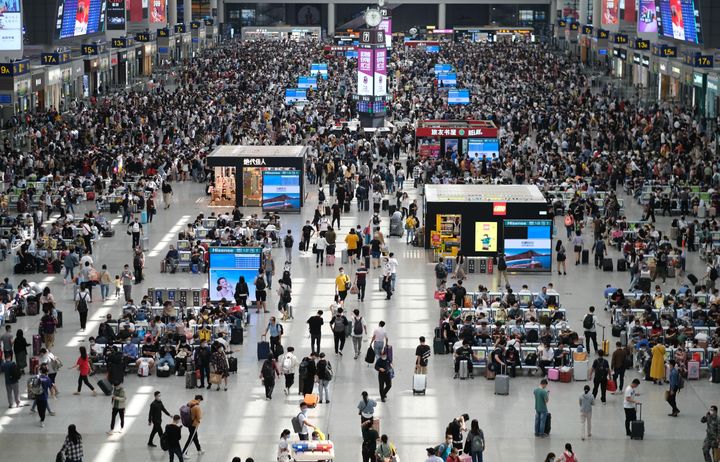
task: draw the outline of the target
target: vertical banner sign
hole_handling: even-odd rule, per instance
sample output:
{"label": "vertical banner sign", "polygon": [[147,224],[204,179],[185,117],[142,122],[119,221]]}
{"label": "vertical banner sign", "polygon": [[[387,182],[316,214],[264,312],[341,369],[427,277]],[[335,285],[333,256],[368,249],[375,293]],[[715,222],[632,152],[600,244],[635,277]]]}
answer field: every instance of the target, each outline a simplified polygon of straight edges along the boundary
{"label": "vertical banner sign", "polygon": [[619,22],[619,0],[602,0],[602,25],[617,25]]}
{"label": "vertical banner sign", "polygon": [[387,77],[387,71],[386,67],[387,59],[387,49],[375,49],[375,56],[374,79],[374,96],[385,96],[387,93],[386,85]]}
{"label": "vertical banner sign", "polygon": [[638,27],[637,29],[639,33],[656,33],[657,31],[656,9],[655,0],[640,0],[638,16]]}
{"label": "vertical banner sign", "polygon": [[386,16],[381,22],[378,27],[381,31],[382,29],[385,33],[385,44],[388,49],[392,49],[392,18]]}
{"label": "vertical banner sign", "polygon": [[369,96],[373,94],[373,49],[358,48],[358,78],[357,85],[358,95],[365,96]]}

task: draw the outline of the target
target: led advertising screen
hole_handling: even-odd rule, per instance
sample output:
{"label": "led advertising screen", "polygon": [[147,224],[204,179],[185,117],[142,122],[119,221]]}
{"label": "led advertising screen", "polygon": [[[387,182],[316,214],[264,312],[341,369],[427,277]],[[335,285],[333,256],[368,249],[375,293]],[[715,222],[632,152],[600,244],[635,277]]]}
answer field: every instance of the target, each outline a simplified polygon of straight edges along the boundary
{"label": "led advertising screen", "polygon": [[319,63],[312,63],[311,65],[310,72],[310,76],[314,76],[319,74],[323,79],[327,79],[328,77],[328,66],[327,64]]}
{"label": "led advertising screen", "polygon": [[475,252],[482,252],[493,253],[497,251],[497,222],[475,222]]}
{"label": "led advertising screen", "polygon": [[438,85],[446,87],[455,86],[457,83],[457,74],[453,72],[451,73],[446,73],[438,74],[437,78],[438,80]]}
{"label": "led advertising screen", "polygon": [[446,73],[452,72],[452,68],[453,69],[451,64],[435,64],[434,67],[434,72],[437,76],[437,74]]}
{"label": "led advertising screen", "polygon": [[504,252],[508,271],[527,272],[551,272],[552,252],[551,220],[504,220]]}
{"label": "led advertising screen", "polygon": [[307,101],[307,92],[305,89],[293,88],[288,88],[285,92],[285,100],[286,104],[292,104],[296,102],[303,101]]}
{"label": "led advertising screen", "polygon": [[657,28],[658,34],[670,38],[698,44],[702,44],[702,39],[698,15],[694,0],[656,0],[656,6]]}
{"label": "led advertising screen", "polygon": [[301,191],[300,185],[302,172],[299,170],[265,170],[263,174],[262,199],[262,207],[263,211],[300,212],[301,204],[300,205]]}
{"label": "led advertising screen", "polygon": [[297,87],[300,89],[305,89],[309,88],[313,89],[317,89],[317,78],[315,77],[303,76],[299,76],[297,82]]}
{"label": "led advertising screen", "polygon": [[18,51],[22,49],[22,23],[21,0],[0,0],[0,51]]}
{"label": "led advertising screen", "polygon": [[358,52],[355,50],[351,50],[353,51],[346,51],[345,53],[345,57],[348,59],[353,59],[351,58],[357,59],[358,57]]}
{"label": "led advertising screen", "polygon": [[375,63],[374,70],[374,96],[383,96],[387,95],[387,90],[386,86],[387,80],[387,49],[374,49],[374,56]]}
{"label": "led advertising screen", "polygon": [[460,105],[469,104],[470,100],[470,94],[468,89],[463,89],[459,90],[448,90],[448,104],[453,105]]}
{"label": "led advertising screen", "polygon": [[149,19],[150,23],[167,23],[166,8],[166,0],[150,0],[150,6]]}
{"label": "led advertising screen", "polygon": [[426,52],[431,53],[439,53],[440,49],[440,46],[438,45],[430,45],[426,46]]}
{"label": "led advertising screen", "polygon": [[360,48],[358,52],[357,90],[359,95],[364,96],[369,96],[373,94],[373,64],[374,54],[372,49]]}
{"label": "led advertising screen", "polygon": [[59,0],[56,21],[56,35],[59,39],[63,39],[104,32],[105,28],[105,22],[106,0]]}
{"label": "led advertising screen", "polygon": [[657,32],[656,7],[655,0],[640,0],[638,15],[638,33],[653,33]]}
{"label": "led advertising screen", "polygon": [[107,7],[107,30],[125,30],[126,26],[126,9],[125,0],[108,0]]}
{"label": "led advertising screen", "polygon": [[248,301],[255,300],[254,282],[261,264],[261,248],[235,247],[210,247],[208,279],[209,295],[211,301],[230,300],[234,300],[234,293],[237,282],[243,277],[249,288]]}
{"label": "led advertising screen", "polygon": [[392,49],[392,18],[388,17],[383,18],[377,29],[383,30],[385,38],[385,44],[387,49]]}
{"label": "led advertising screen", "polygon": [[499,140],[495,138],[482,139],[474,138],[468,138],[468,154],[471,160],[482,160],[484,156],[487,159],[497,159],[499,155]]}
{"label": "led advertising screen", "polygon": [[602,8],[601,12],[602,16],[602,25],[615,25],[619,24],[619,0],[602,0]]}

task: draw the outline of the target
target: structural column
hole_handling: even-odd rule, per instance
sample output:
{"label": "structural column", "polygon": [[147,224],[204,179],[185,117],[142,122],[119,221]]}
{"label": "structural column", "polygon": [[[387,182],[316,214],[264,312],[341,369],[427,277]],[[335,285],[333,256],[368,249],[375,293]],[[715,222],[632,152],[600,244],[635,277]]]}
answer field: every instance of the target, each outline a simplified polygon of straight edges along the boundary
{"label": "structural column", "polygon": [[220,24],[225,22],[225,15],[224,11],[225,7],[225,0],[216,0],[218,1],[217,6],[217,11],[216,24]]}
{"label": "structural column", "polygon": [[172,29],[177,22],[177,0],[168,0],[167,6],[168,10],[167,21],[168,19],[168,26]]}
{"label": "structural column", "polygon": [[601,0],[595,0],[593,3],[593,27],[596,29],[600,29],[602,26],[601,18],[602,20],[602,15]]}
{"label": "structural column", "polygon": [[579,3],[578,13],[579,19],[579,23],[583,25],[587,25],[588,24],[587,19],[588,21],[588,1],[586,0],[580,0]]}
{"label": "structural column", "polygon": [[184,20],[185,24],[189,26],[189,25],[192,20],[192,0],[184,0],[183,6],[184,8]]}
{"label": "structural column", "polygon": [[332,39],[334,37],[335,31],[336,18],[335,3],[331,2],[327,4],[327,33],[328,37]]}
{"label": "structural column", "polygon": [[558,18],[557,13],[557,0],[551,0],[549,6],[550,10],[549,15],[549,21],[551,26],[555,28],[557,28],[557,22]]}
{"label": "structural column", "polygon": [[438,4],[438,29],[445,29],[446,27],[446,4],[442,2]]}

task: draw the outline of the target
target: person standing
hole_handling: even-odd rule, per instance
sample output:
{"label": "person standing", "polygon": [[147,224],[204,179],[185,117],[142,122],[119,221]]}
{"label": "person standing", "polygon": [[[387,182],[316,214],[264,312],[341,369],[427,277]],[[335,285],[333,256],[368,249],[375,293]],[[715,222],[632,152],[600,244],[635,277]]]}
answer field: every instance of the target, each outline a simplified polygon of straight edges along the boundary
{"label": "person standing", "polygon": [[357,406],[361,420],[360,418],[361,428],[364,423],[368,421],[372,422],[374,415],[374,411],[377,404],[376,400],[369,399],[367,390],[361,393],[362,397]]}
{"label": "person standing", "polygon": [[284,374],[285,382],[284,393],[288,395],[294,382],[295,372],[299,364],[299,360],[294,353],[294,347],[288,346],[286,353],[282,357],[280,361],[281,372]]}
{"label": "person standing", "polygon": [[701,417],[701,423],[706,424],[706,436],[703,443],[702,449],[705,462],[712,462],[711,455],[711,449],[717,450],[720,442],[720,421],[718,417],[718,407],[715,405],[711,405],[705,416]]}
{"label": "person standing", "polygon": [[315,244],[316,258],[316,268],[324,264],[324,257],[325,251],[328,245],[327,240],[321,232]]}
{"label": "person standing", "polygon": [[130,223],[127,230],[132,237],[132,241],[131,248],[136,249],[140,244],[141,235],[144,233],[142,224],[140,223],[138,218],[136,217],[133,222]]}
{"label": "person standing", "polygon": [[363,318],[360,314],[359,309],[353,309],[353,315],[351,320],[352,326],[352,330],[351,337],[353,345],[354,353],[354,359],[358,358],[361,352],[363,335],[367,335],[367,327]]}
{"label": "person standing", "polygon": [[113,434],[114,432],[116,418],[119,414],[120,420],[120,433],[124,428],[124,423],[126,400],[126,393],[121,383],[114,386],[111,398],[112,408],[111,421],[110,430],[106,433],[109,435]]}
{"label": "person standing", "polygon": [[637,393],[637,389],[640,384],[640,379],[633,379],[632,383],[625,388],[623,406],[625,414],[625,428],[626,434],[629,438],[631,435],[630,424],[637,419],[636,405],[641,403],[636,399]]}
{"label": "person standing", "polygon": [[416,348],[415,355],[416,359],[415,364],[415,374],[427,374],[427,368],[430,356],[431,356],[431,351],[430,347],[426,344],[426,340],[424,336],[420,336],[419,339],[420,344]]}
{"label": "person standing", "polygon": [[589,439],[592,435],[591,425],[592,419],[592,408],[595,398],[590,392],[590,385],[584,385],[584,391],[579,398],[580,413],[581,433],[581,438],[584,442],[586,435]]}
{"label": "person standing", "polygon": [[101,300],[104,301],[109,298],[109,290],[112,280],[109,273],[107,269],[107,265],[103,264],[101,270],[99,277],[99,281],[101,296]]}
{"label": "person standing", "polygon": [[290,452],[289,442],[288,440],[291,433],[289,429],[284,429],[281,433],[279,442],[278,443],[277,462],[291,462],[292,460]]}
{"label": "person standing", "polygon": [[292,235],[292,232],[289,228],[286,235],[284,239],[284,247],[286,260],[287,264],[292,262],[292,252],[294,243],[294,239]]}
{"label": "person standing", "polygon": [[152,425],[152,428],[147,445],[152,448],[157,446],[152,442],[156,433],[162,439],[163,435],[162,422],[162,415],[163,413],[170,417],[171,415],[164,406],[164,405],[161,399],[161,394],[159,390],[154,393],[154,399],[149,408],[148,421],[148,426]]}
{"label": "person standing", "polygon": [[132,298],[132,286],[134,278],[133,273],[131,272],[128,264],[123,265],[123,270],[120,276],[122,283],[124,298],[126,303],[130,302]]}
{"label": "person standing", "polygon": [[[161,190],[163,195],[163,201],[165,205],[164,208],[165,209],[169,208],[171,204],[171,200],[173,195],[173,191],[171,186],[169,182],[163,181],[161,186]],[[172,455],[171,460],[172,462]]]}
{"label": "person standing", "polygon": [[665,377],[665,355],[666,351],[665,346],[661,343],[657,343],[652,349],[652,357],[650,371],[650,376],[654,383],[658,385],[663,385]]}
{"label": "person standing", "polygon": [[[40,330],[43,335],[44,342],[48,350],[52,350],[54,346],[57,321],[52,313],[52,306],[47,308],[43,307],[44,314],[41,319],[40,324]],[[49,288],[45,287],[50,297]]]}
{"label": "person standing", "polygon": [[9,324],[5,324],[5,333],[0,337],[0,341],[2,348],[3,358],[7,361],[11,361],[13,358],[13,336],[11,331],[13,327]]}
{"label": "person standing", "polygon": [[317,314],[311,317],[306,321],[309,326],[309,330],[311,341],[311,353],[320,353],[320,346],[322,331],[322,326],[324,322],[322,318],[323,312],[322,310],[318,310]]}
{"label": "person standing", "polygon": [[565,448],[562,454],[557,458],[557,462],[578,462],[577,455],[573,451],[572,447],[570,443],[566,443]]}
{"label": "person standing", "polygon": [[605,256],[607,248],[605,242],[600,235],[594,243],[591,250],[594,254],[594,264],[597,269],[602,269]]}
{"label": "person standing", "polygon": [[595,353],[598,354],[597,335],[596,329],[597,323],[597,317],[595,314],[595,307],[590,305],[588,312],[583,319],[583,326],[586,345],[586,350],[589,354],[590,350],[590,344],[592,340]]}
{"label": "person standing", "polygon": [[329,384],[333,377],[333,372],[332,367],[329,361],[325,359],[325,353],[319,353],[319,360],[317,363],[317,373],[319,389],[319,403],[323,403],[323,397],[325,397],[325,401],[328,405],[330,402]]}
{"label": "person standing", "polygon": [[203,401],[202,395],[195,395],[194,399],[188,402],[190,425],[188,426],[189,436],[182,450],[182,455],[186,454],[190,444],[194,443],[195,447],[199,454],[204,454],[201,448],[198,435],[198,431],[202,418],[202,410],[200,406],[200,402]]}
{"label": "person standing", "polygon": [[342,356],[342,351],[344,348],[346,337],[346,326],[348,326],[349,322],[343,312],[343,308],[338,308],[335,314],[329,323],[333,333],[335,354]]}
{"label": "person standing", "polygon": [[8,402],[8,407],[12,408],[14,402],[17,408],[21,406],[19,395],[19,384],[22,374],[20,369],[16,363],[11,360],[6,360],[0,366],[0,370],[3,372]]}
{"label": "person standing", "polygon": [[669,362],[670,367],[669,384],[669,389],[667,392],[667,401],[671,408],[672,412],[667,416],[676,417],[680,411],[677,406],[677,393],[682,389],[682,379],[675,360],[671,359]]}
{"label": "person standing", "polygon": [[599,357],[594,360],[590,373],[590,378],[593,379],[593,397],[597,398],[598,387],[601,391],[601,402],[606,405],[606,392],[609,373],[609,363],[604,357],[604,353],[601,349],[598,353]]}
{"label": "person standing", "polygon": [[612,371],[612,379],[617,383],[617,390],[612,394],[621,394],[624,389],[624,384],[625,366],[627,355],[632,353],[623,348],[621,342],[617,340],[616,345],[616,349],[613,353],[610,363]]}
{"label": "person standing", "polygon": [[547,389],[548,382],[546,378],[540,381],[540,386],[533,391],[535,402],[535,436],[537,437],[544,438],[548,436],[545,432],[546,425],[546,421],[548,414],[547,404],[549,401],[549,392]]}
{"label": "person standing", "polygon": [[31,346],[31,344],[27,342],[22,329],[18,329],[16,332],[15,338],[13,342],[13,351],[15,358],[15,360],[22,373],[24,374],[25,370],[28,366],[27,359],[27,348]]}
{"label": "person standing", "polygon": [[483,462],[483,453],[485,449],[485,443],[484,434],[480,427],[477,419],[473,419],[471,422],[471,427],[466,438],[464,452],[470,455],[471,462]]}
{"label": "person standing", "polygon": [[394,292],[396,287],[397,270],[399,263],[393,252],[389,252],[388,258],[386,262],[386,266],[390,272],[391,286],[391,291]]}
{"label": "person standing", "polygon": [[164,437],[167,445],[169,456],[169,461],[173,462],[176,455],[179,462],[183,462],[183,455],[181,445],[180,443],[182,438],[181,431],[182,433],[181,417],[177,414],[173,416],[173,421],[165,426]]}
{"label": "person standing", "polygon": [[500,253],[497,258],[497,265],[498,283],[497,283],[499,290],[502,286],[501,285],[503,279],[505,280],[506,286],[510,285],[507,273],[507,264],[506,259],[504,253]]}
{"label": "person standing", "polygon": [[79,349],[80,355],[77,360],[75,365],[70,368],[77,368],[79,372],[78,380],[77,391],[72,394],[79,395],[81,391],[82,384],[84,383],[92,392],[93,396],[96,396],[96,392],[94,388],[90,383],[88,378],[91,371],[91,367],[89,357],[85,346],[80,346]]}
{"label": "person standing", "polygon": [[383,349],[375,364],[375,369],[378,373],[379,394],[382,402],[386,402],[387,394],[392,386],[392,379],[394,374],[391,362],[388,360],[386,350]]}
{"label": "person standing", "polygon": [[81,289],[78,294],[78,298],[76,303],[75,308],[79,315],[80,325],[81,330],[84,331],[86,327],[87,320],[88,314],[88,304],[90,300],[89,292],[85,283],[81,284]]}
{"label": "person standing", "polygon": [[73,423],[68,426],[68,432],[60,451],[63,454],[65,462],[81,462],[84,456],[83,452],[82,437],[77,431],[76,427]]}
{"label": "person standing", "polygon": [[306,224],[303,227],[301,231],[302,237],[302,250],[306,252],[308,251],[310,245],[310,241],[312,237],[315,233],[315,231],[309,220],[306,220]]}

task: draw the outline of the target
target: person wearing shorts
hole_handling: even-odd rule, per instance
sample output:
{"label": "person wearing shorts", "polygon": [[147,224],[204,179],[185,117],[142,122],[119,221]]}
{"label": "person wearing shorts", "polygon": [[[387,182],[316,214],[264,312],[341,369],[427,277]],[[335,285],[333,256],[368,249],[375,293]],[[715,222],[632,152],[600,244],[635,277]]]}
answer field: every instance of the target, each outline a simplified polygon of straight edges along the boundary
{"label": "person wearing shorts", "polygon": [[260,308],[266,313],[270,312],[266,309],[266,305],[267,293],[266,288],[267,286],[263,277],[262,272],[260,272],[256,278],[255,283],[256,291],[255,291],[257,307],[256,312],[260,313]]}

